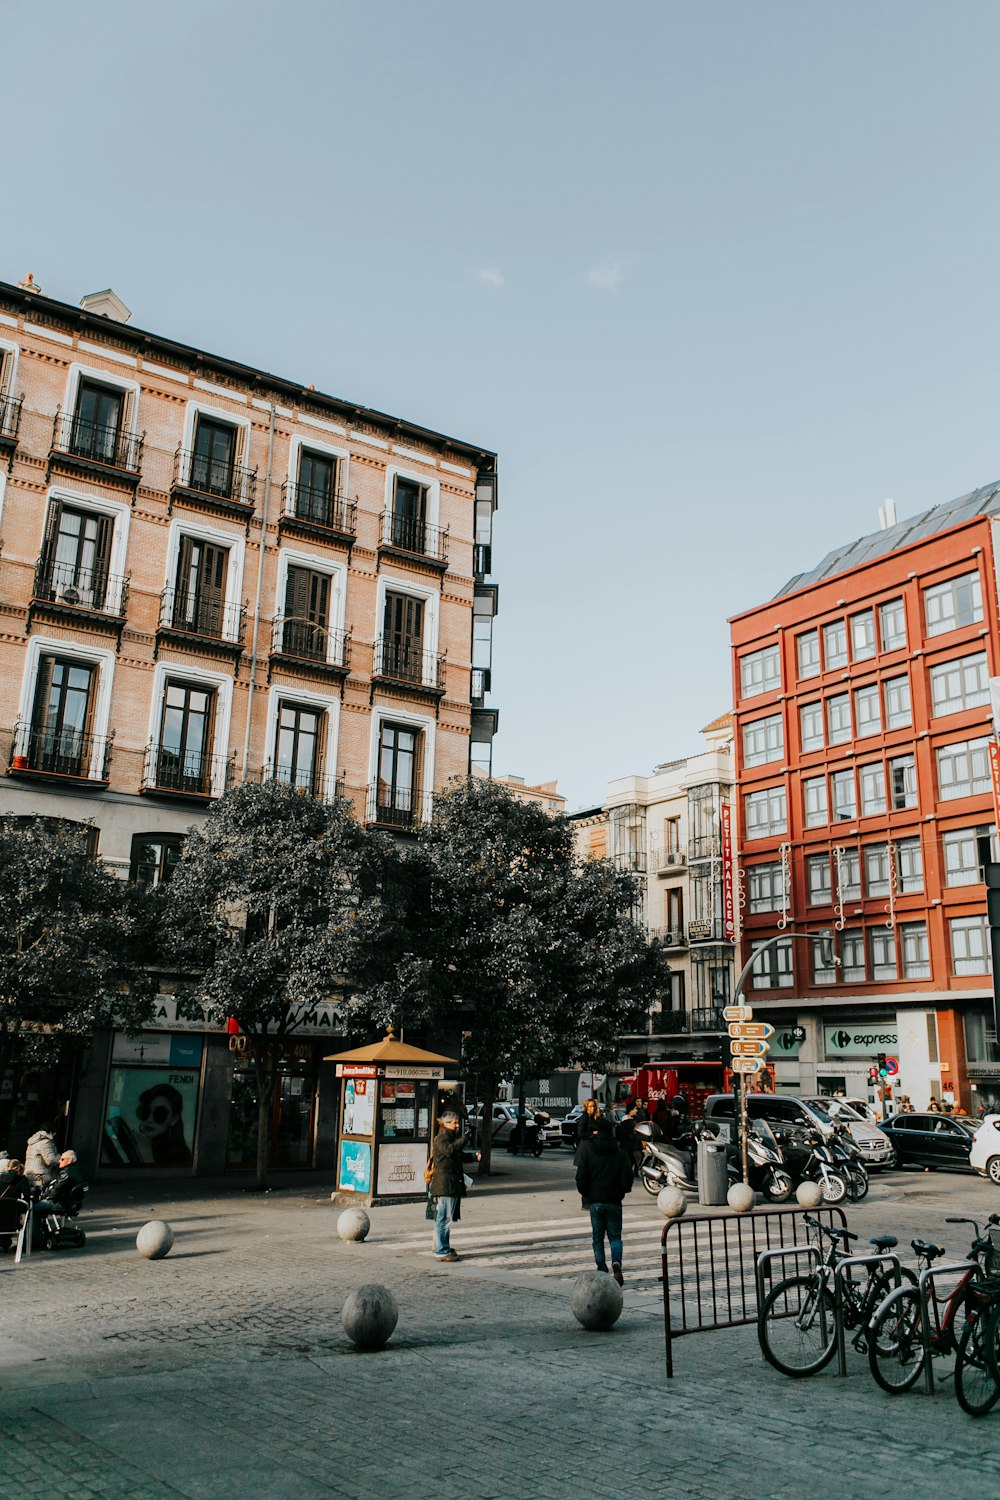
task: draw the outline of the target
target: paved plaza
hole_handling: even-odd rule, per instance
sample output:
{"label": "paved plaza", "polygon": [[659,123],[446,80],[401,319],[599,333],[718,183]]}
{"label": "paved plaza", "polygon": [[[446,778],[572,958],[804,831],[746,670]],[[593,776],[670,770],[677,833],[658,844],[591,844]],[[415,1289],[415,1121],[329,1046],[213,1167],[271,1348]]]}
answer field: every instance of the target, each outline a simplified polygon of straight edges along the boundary
{"label": "paved plaza", "polygon": [[[552,1152],[540,1161],[497,1158],[498,1175],[475,1186],[452,1238],[463,1259],[450,1266],[434,1262],[422,1206],[373,1209],[371,1238],[359,1246],[339,1241],[327,1183],[290,1177],[262,1198],[234,1183],[137,1185],[95,1190],[85,1211],[86,1249],[0,1261],[0,1497],[141,1499],[265,1496],[272,1500],[399,1495],[411,1500],[633,1496],[791,1500],[822,1493],[913,1500],[986,1500],[1000,1493],[1000,1413],[975,1423],[959,1410],[946,1380],[932,1400],[920,1390],[895,1400],[874,1387],[865,1361],[852,1353],[847,1380],[829,1370],[808,1381],[789,1381],[762,1362],[753,1330],[737,1329],[686,1339],[675,1345],[676,1379],[666,1382],[658,1253],[662,1221],[652,1200],[637,1188],[625,1205],[625,1311],[611,1333],[586,1333],[568,1311],[572,1279],[591,1266],[588,1219],[580,1212],[568,1154]],[[970,1176],[910,1173],[874,1179],[869,1201],[847,1213],[853,1229],[935,1237],[959,1257],[969,1248],[966,1230],[943,1222],[950,1212],[984,1217],[1000,1204],[997,1189]],[[384,1352],[358,1354],[342,1332],[339,1311],[349,1291],[369,1280],[389,1285],[401,1306],[398,1329]],[[178,1238],[169,1259],[148,1263],[133,1248],[137,1229],[152,1216],[170,1219]]]}

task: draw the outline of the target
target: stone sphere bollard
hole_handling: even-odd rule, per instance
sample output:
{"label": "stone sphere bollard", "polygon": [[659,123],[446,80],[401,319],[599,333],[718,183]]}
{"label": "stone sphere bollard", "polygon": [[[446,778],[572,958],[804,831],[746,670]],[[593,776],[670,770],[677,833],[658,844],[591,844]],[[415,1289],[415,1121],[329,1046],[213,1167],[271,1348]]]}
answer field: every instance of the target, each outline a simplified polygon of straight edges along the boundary
{"label": "stone sphere bollard", "polygon": [[681,1216],[686,1212],[687,1200],[683,1191],[675,1187],[668,1186],[661,1189],[656,1200],[657,1206],[665,1218],[676,1218]]}
{"label": "stone sphere bollard", "polygon": [[170,1225],[164,1221],[154,1220],[146,1223],[140,1230],[136,1239],[136,1249],[146,1258],[152,1260],[163,1258],[168,1254],[174,1244],[174,1234]]}
{"label": "stone sphere bollard", "polygon": [[340,1238],[345,1241],[359,1242],[365,1240],[372,1224],[366,1212],[359,1208],[348,1208],[337,1218],[337,1232]]}
{"label": "stone sphere bollard", "polygon": [[362,1286],[348,1296],[342,1310],[342,1320],[346,1333],[357,1348],[365,1350],[381,1348],[385,1345],[396,1327],[398,1319],[398,1306],[392,1293],[380,1284],[370,1283]]}
{"label": "stone sphere bollard", "polygon": [[805,1180],[798,1185],[796,1192],[796,1198],[799,1205],[805,1209],[816,1209],[822,1203],[822,1190],[818,1183],[809,1180]]}
{"label": "stone sphere bollard", "polygon": [[592,1331],[607,1331],[615,1324],[622,1312],[624,1300],[622,1290],[608,1273],[594,1271],[579,1275],[574,1281],[571,1294],[571,1311],[583,1327]]}
{"label": "stone sphere bollard", "polygon": [[727,1202],[731,1210],[736,1214],[741,1214],[749,1212],[755,1207],[756,1195],[753,1189],[747,1184],[739,1182],[733,1184],[729,1189],[727,1195]]}

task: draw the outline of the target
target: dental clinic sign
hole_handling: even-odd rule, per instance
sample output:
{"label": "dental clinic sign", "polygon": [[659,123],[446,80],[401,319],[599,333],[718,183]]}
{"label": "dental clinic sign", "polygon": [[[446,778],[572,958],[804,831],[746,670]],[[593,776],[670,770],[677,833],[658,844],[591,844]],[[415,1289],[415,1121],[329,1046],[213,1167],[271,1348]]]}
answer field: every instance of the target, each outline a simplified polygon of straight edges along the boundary
{"label": "dental clinic sign", "polygon": [[898,1052],[898,1029],[891,1025],[843,1026],[834,1025],[824,1027],[824,1046],[827,1057],[859,1057],[868,1058],[880,1052]]}

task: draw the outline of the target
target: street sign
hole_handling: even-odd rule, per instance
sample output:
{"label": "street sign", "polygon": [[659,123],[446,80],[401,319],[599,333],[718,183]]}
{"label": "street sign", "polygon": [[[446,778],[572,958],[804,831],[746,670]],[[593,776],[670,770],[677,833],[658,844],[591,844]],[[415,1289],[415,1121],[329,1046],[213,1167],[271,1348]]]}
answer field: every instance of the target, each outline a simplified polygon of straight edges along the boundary
{"label": "street sign", "polygon": [[729,1035],[734,1038],[753,1038],[765,1040],[775,1034],[775,1028],[767,1022],[738,1022],[729,1024]]}
{"label": "street sign", "polygon": [[726,1023],[751,1021],[753,1013],[750,1005],[730,1005],[723,1008],[722,1015]]}
{"label": "street sign", "polygon": [[770,1051],[767,1041],[759,1039],[735,1039],[730,1043],[733,1057],[762,1057]]}
{"label": "street sign", "polygon": [[886,1060],[887,1076],[892,1077],[898,1075],[899,1071],[899,1063],[897,1058],[887,1055]]}
{"label": "street sign", "polygon": [[763,1057],[737,1057],[733,1059],[732,1070],[735,1074],[754,1074],[766,1067]]}

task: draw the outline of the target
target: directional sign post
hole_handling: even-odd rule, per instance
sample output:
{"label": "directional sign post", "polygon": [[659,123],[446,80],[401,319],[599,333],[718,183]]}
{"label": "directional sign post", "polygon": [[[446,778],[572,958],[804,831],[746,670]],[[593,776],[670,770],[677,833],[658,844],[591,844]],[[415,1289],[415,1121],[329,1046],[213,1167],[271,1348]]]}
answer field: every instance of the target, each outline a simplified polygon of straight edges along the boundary
{"label": "directional sign post", "polygon": [[762,1070],[765,1065],[764,1058],[760,1056],[754,1057],[746,1057],[740,1056],[734,1058],[732,1071],[739,1075],[750,1075]]}
{"label": "directional sign post", "polygon": [[731,1037],[760,1039],[765,1041],[775,1034],[775,1028],[766,1022],[744,1022],[730,1023],[728,1030]]}
{"label": "directional sign post", "polygon": [[770,1050],[766,1041],[755,1039],[734,1039],[731,1043],[731,1049],[733,1057],[758,1057],[762,1059]]}
{"label": "directional sign post", "polygon": [[748,1005],[730,1005],[723,1008],[722,1015],[726,1023],[747,1022],[752,1019],[752,1008]]}

